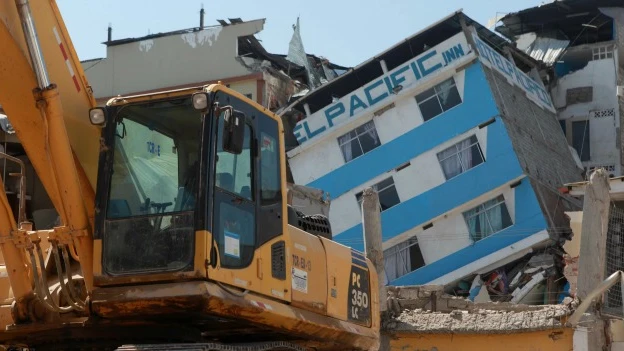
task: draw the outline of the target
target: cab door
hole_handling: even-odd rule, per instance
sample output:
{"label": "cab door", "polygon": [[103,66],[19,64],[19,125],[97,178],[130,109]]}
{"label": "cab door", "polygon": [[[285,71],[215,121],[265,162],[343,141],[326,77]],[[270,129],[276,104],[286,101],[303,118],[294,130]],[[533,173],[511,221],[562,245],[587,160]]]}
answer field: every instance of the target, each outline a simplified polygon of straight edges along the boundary
{"label": "cab door", "polygon": [[229,153],[223,150],[223,137],[224,115],[215,116],[215,136],[214,155],[215,163],[213,175],[214,193],[212,207],[213,214],[211,231],[215,237],[212,245],[216,246],[210,259],[213,263],[208,267],[208,278],[224,283],[246,289],[275,298],[290,301],[289,277],[285,250],[286,246],[283,235],[284,219],[282,215],[283,200],[282,187],[282,163],[280,158],[281,142],[278,122],[238,97],[236,93],[221,91],[214,95],[220,106],[232,106],[235,110],[244,114],[246,122],[242,152],[238,154]]}

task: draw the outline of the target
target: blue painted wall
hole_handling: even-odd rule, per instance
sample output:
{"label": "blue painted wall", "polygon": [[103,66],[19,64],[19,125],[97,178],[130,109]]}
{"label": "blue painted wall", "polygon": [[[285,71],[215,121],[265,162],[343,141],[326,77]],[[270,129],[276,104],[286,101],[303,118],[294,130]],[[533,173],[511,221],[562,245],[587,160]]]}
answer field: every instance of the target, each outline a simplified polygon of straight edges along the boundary
{"label": "blue painted wall", "polygon": [[[436,146],[489,120],[499,114],[491,90],[479,62],[467,68],[464,90],[464,99],[462,104],[427,122],[307,185],[329,191],[333,197],[337,197],[371,179],[412,159]],[[496,117],[496,122],[487,126],[486,162],[438,186],[399,204],[382,213],[383,242],[449,211],[477,197],[520,177],[523,173],[502,119]],[[460,268],[478,259],[532,235],[546,228],[547,224],[529,181],[525,178],[515,190],[515,212],[514,225],[498,233],[395,280],[390,284],[399,285],[412,285],[423,284]],[[362,225],[359,224],[333,237],[336,241],[359,250],[364,250]]]}
{"label": "blue painted wall", "polygon": [[466,69],[463,103],[409,131],[397,138],[345,164],[341,167],[306,185],[329,192],[333,198],[337,198],[346,192],[368,181],[385,172],[395,168],[440,144],[490,119],[499,113],[480,63],[475,63]]}
{"label": "blue painted wall", "polygon": [[[452,179],[413,198],[399,204],[381,213],[383,238],[384,242],[416,226],[425,223],[429,220],[445,213],[477,197],[509,182],[524,174],[523,173],[502,120],[498,116],[495,123],[488,125],[487,140],[486,162]],[[363,250],[363,234],[362,225],[359,224],[333,237],[335,241],[359,250]]]}
{"label": "blue painted wall", "polygon": [[547,228],[547,223],[541,210],[535,194],[529,182],[528,178],[524,178],[519,186],[515,188],[515,218],[514,225],[508,228],[430,264],[390,282],[390,285],[422,285],[464,266],[478,259],[519,241]]}

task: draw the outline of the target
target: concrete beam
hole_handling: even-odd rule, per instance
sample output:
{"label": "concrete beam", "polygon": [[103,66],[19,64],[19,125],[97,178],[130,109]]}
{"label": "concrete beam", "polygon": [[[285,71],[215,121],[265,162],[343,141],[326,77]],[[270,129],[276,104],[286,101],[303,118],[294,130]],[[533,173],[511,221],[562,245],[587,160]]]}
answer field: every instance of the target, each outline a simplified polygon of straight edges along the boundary
{"label": "concrete beam", "polygon": [[385,286],[385,274],[382,241],[382,234],[380,208],[379,200],[377,192],[371,188],[367,188],[363,191],[362,198],[362,219],[364,235],[364,243],[366,255],[371,261],[377,271],[380,297],[380,312],[386,311],[387,307],[387,296]]}
{"label": "concrete beam", "polygon": [[583,216],[578,276],[578,297],[582,300],[586,298],[596,286],[600,285],[605,278],[605,267],[607,234],[609,218],[610,202],[608,174],[604,169],[598,169],[592,173],[585,192],[583,211]]}

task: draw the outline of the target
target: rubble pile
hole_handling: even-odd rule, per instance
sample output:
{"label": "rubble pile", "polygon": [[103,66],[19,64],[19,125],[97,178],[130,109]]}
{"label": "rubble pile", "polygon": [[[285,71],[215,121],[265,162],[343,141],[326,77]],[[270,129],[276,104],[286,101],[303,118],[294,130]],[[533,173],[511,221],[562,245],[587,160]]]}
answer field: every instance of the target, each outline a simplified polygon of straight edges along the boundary
{"label": "rubble pile", "polygon": [[563,327],[563,319],[573,313],[572,305],[546,305],[537,310],[513,311],[479,309],[475,311],[466,311],[456,310],[448,313],[424,311],[420,309],[412,310],[404,310],[398,317],[384,319],[382,325],[385,330],[391,330],[395,332],[446,333],[464,333],[477,334],[486,333],[491,334],[502,333],[506,334],[521,331],[536,331]]}
{"label": "rubble pile", "polygon": [[563,277],[564,257],[558,252],[548,252],[531,255],[518,261],[482,274],[476,274],[468,280],[461,280],[451,290],[454,295],[464,297],[474,302],[509,302],[518,304],[537,305],[560,303],[564,298],[569,296],[569,286]]}
{"label": "rubble pile", "polygon": [[573,313],[578,305],[578,301],[569,297],[565,299],[563,304],[538,306],[532,305],[515,304],[511,302],[498,302],[476,303],[464,298],[445,294],[443,286],[411,286],[407,287],[388,287],[388,308],[382,317],[382,327],[386,330],[394,332],[451,333],[511,333],[519,331],[535,331],[563,327],[564,319]]}

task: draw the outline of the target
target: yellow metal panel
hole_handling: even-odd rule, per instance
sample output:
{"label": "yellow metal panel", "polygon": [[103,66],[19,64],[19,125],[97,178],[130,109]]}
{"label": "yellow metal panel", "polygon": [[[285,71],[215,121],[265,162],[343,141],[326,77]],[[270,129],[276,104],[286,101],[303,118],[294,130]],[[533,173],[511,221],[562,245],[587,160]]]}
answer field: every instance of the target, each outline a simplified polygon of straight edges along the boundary
{"label": "yellow metal panel", "polygon": [[[279,236],[257,248],[254,253],[254,261],[247,267],[239,269],[230,269],[222,268],[218,263],[215,268],[208,266],[208,278],[219,282],[255,292],[270,297],[288,302],[291,301],[290,276],[289,270],[290,266],[289,260],[286,260],[286,280],[277,279],[272,277],[271,268],[271,245],[286,238]],[[212,238],[210,236],[207,242],[211,242]],[[216,262],[220,262],[218,256]],[[289,247],[288,242],[285,247]]]}
{"label": "yellow metal panel", "polygon": [[324,248],[318,237],[294,227],[288,225],[288,231],[293,245],[289,247],[291,253],[285,259],[291,262],[292,268],[290,272],[287,276],[290,276],[292,291],[292,305],[306,309],[320,311],[324,314],[326,313],[327,295],[327,261]]}
{"label": "yellow metal panel", "polygon": [[102,275],[102,240],[100,239],[95,239],[93,243],[93,272],[94,278],[96,278]]}
{"label": "yellow metal panel", "polygon": [[[99,144],[100,130],[89,122],[88,115],[88,109],[96,105],[87,80],[57,6],[54,0],[29,1],[43,55],[51,82],[58,86],[63,107],[63,113],[70,142],[89,180],[91,187],[95,189],[99,154]],[[22,52],[21,59],[25,59],[24,63],[28,65],[30,61],[14,0],[0,1],[0,12],[13,38],[13,42],[18,45]],[[34,104],[31,92],[37,85],[34,79],[14,82],[8,81],[8,85],[16,84],[27,89],[22,97],[30,99],[30,105]],[[15,119],[24,117],[17,112],[4,109],[13,124]],[[3,39],[3,46],[7,41]],[[7,54],[3,51],[3,57]]]}
{"label": "yellow metal panel", "polygon": [[532,332],[505,334],[484,334],[480,335],[470,334],[399,334],[391,336],[390,346],[392,351],[473,351],[494,350],[517,351],[535,350],[544,351],[571,351],[573,348],[573,329],[567,328]]}

